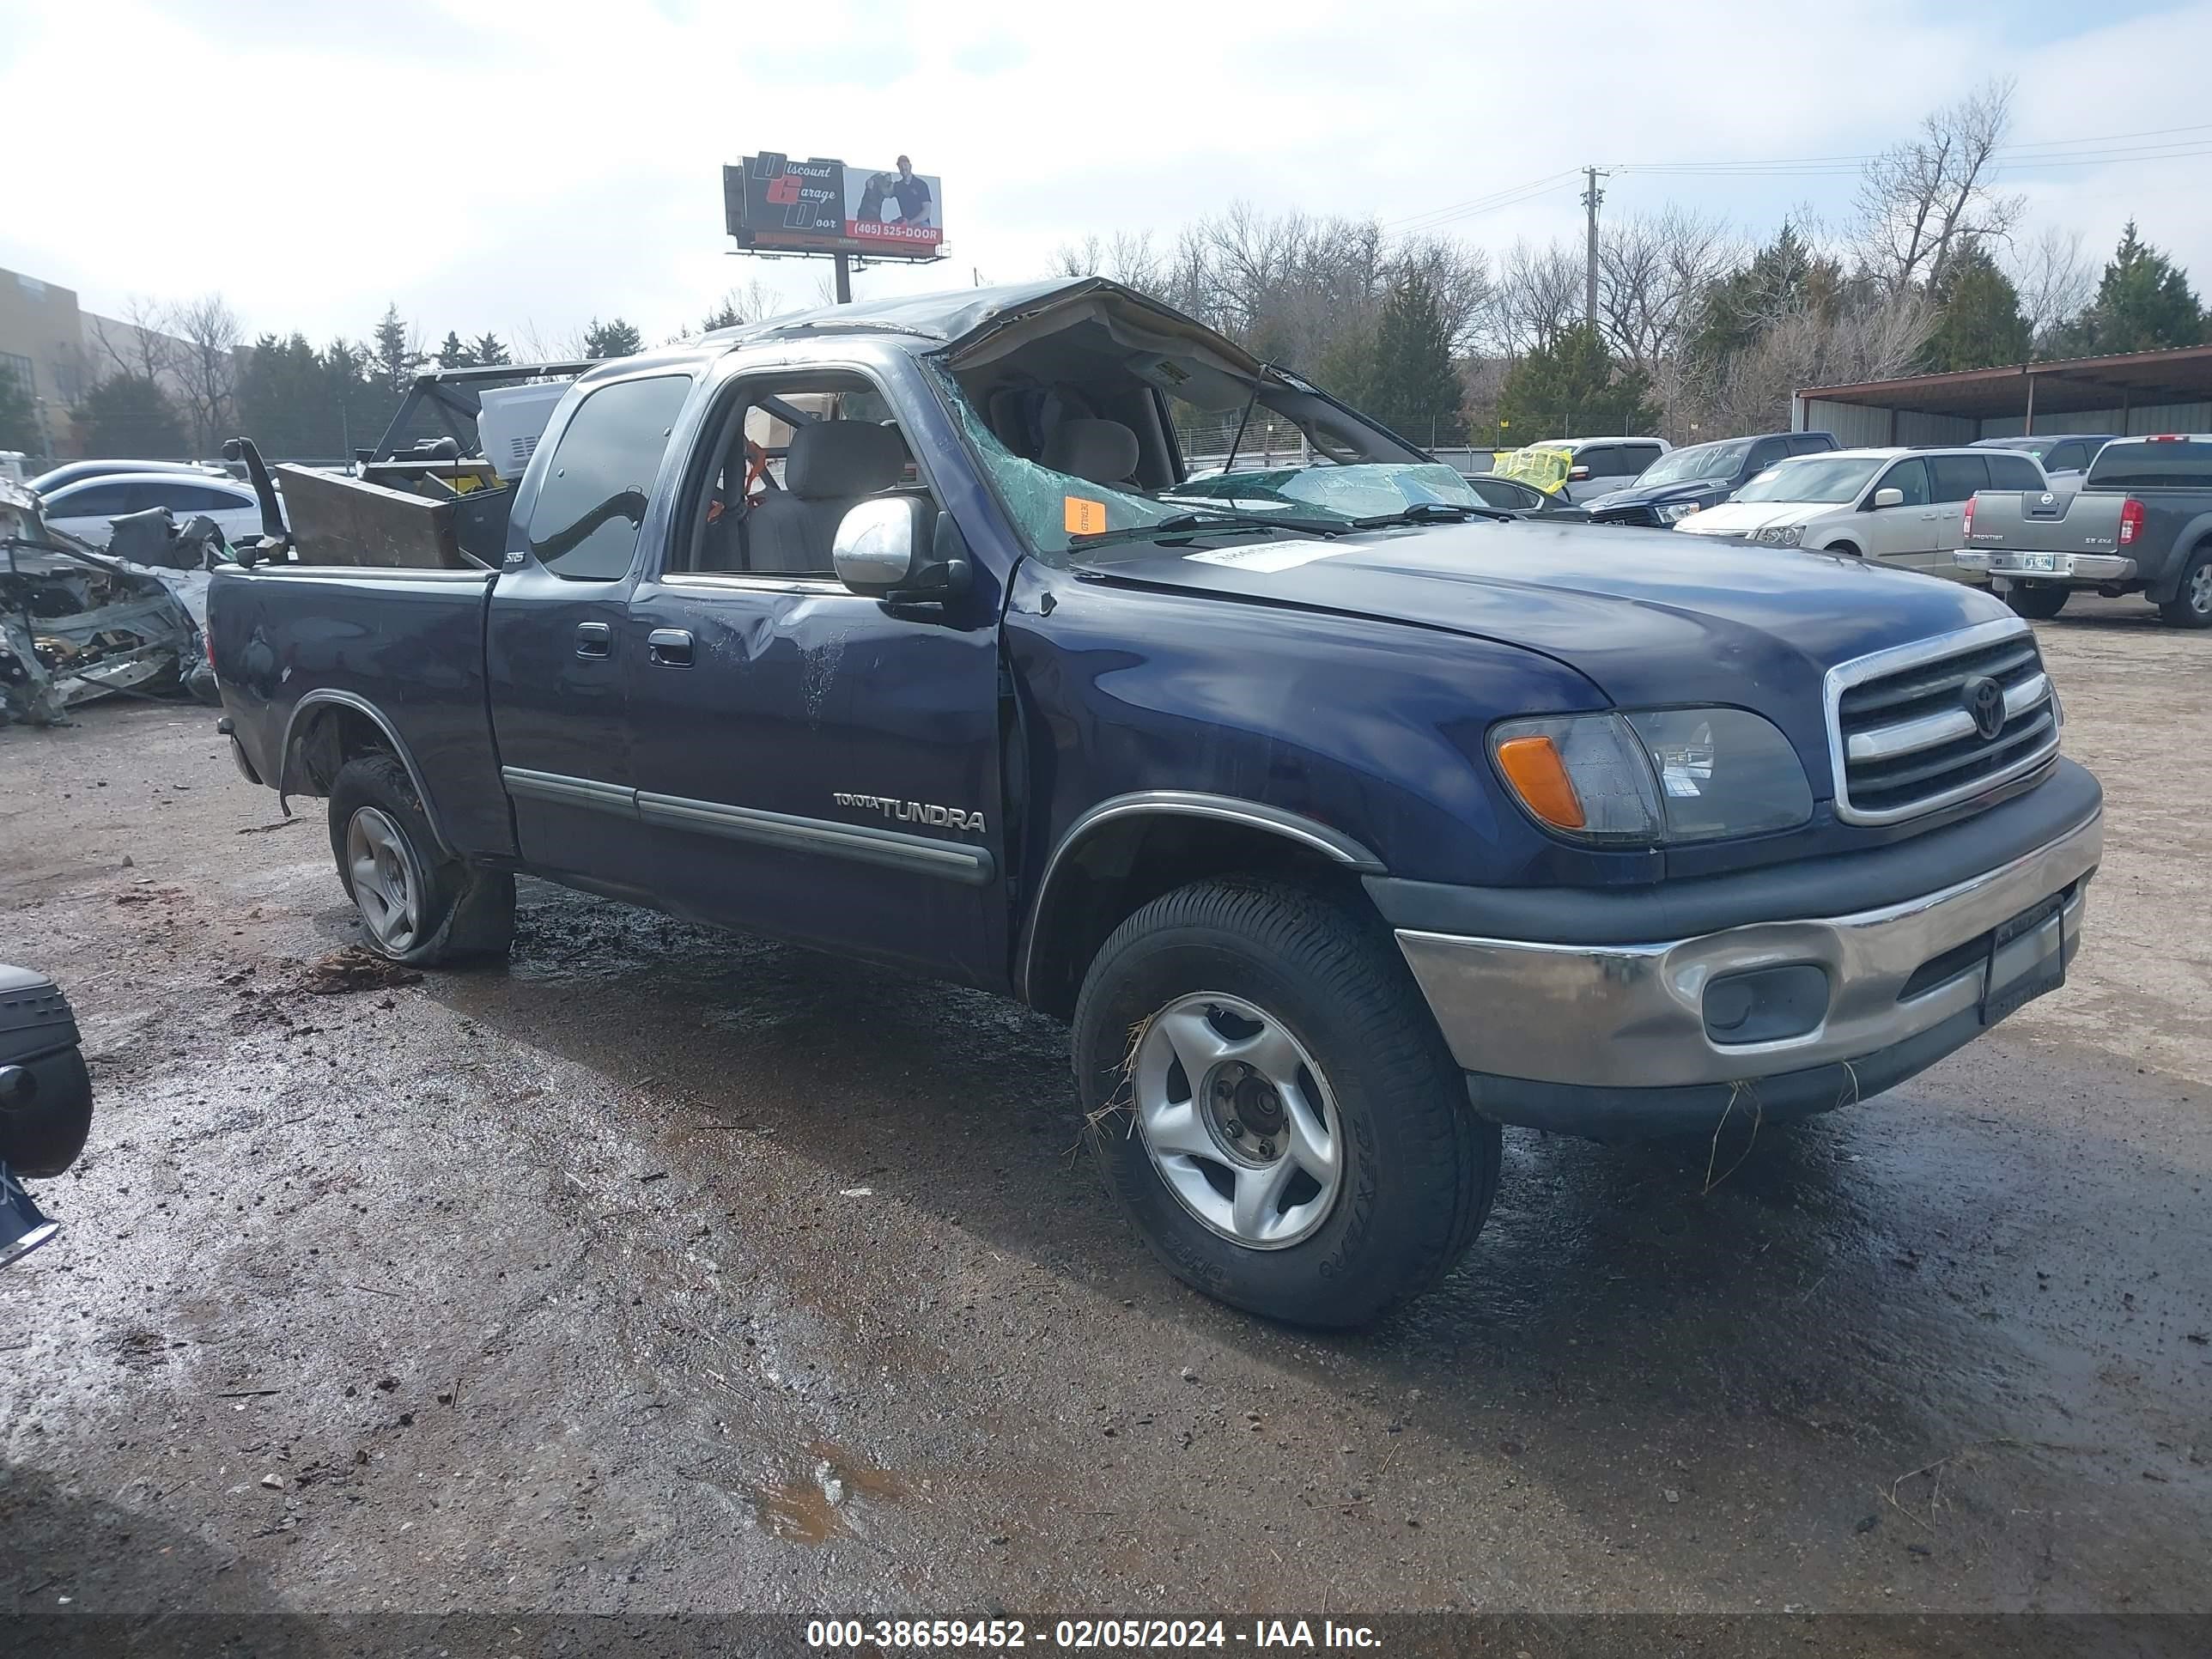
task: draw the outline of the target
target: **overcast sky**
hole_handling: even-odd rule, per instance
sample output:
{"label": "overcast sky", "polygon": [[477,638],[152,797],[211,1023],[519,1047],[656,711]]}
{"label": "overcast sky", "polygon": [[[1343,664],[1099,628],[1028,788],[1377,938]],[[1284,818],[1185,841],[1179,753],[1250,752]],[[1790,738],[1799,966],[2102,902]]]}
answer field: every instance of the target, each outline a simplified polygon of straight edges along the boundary
{"label": "overcast sky", "polygon": [[[219,289],[252,332],[364,335],[391,300],[433,343],[449,328],[549,341],[617,313],[663,339],[754,276],[811,304],[827,263],[731,258],[722,228],[720,167],[759,149],[886,167],[899,152],[942,179],[949,260],[933,268],[870,267],[860,293],[1036,276],[1059,245],[1087,231],[1174,228],[1230,201],[1407,221],[1583,166],[1850,158],[1880,149],[1992,73],[2017,76],[2015,144],[2110,140],[2106,149],[2212,139],[2203,76],[2212,58],[2212,3],[1705,3],[1705,0],[1506,6],[1388,0],[1058,5],[1031,0],[777,6],[611,0],[376,0],[341,6],[309,0],[0,0],[0,106],[9,116],[11,204],[0,216],[0,264],[77,289],[84,307],[112,313],[130,293],[175,300]],[[2212,283],[2212,154],[2194,158],[2016,165],[2003,182],[2031,196],[2030,221],[2079,228],[2101,258],[2127,216]],[[1853,183],[1845,170],[1613,177],[1606,211],[1651,211],[1677,199],[1764,232],[1798,203],[1841,220]],[[1579,231],[1578,179],[1559,178],[1519,201],[1437,223],[1492,248]]]}

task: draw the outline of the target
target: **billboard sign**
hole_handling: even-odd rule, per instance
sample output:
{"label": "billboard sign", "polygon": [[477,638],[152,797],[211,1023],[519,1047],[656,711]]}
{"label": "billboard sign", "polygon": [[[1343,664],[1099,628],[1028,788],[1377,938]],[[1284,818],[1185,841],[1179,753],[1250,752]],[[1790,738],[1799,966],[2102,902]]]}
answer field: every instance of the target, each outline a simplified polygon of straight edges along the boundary
{"label": "billboard sign", "polygon": [[764,152],[724,168],[726,228],[744,248],[775,252],[843,252],[894,258],[934,258],[942,242],[941,183],[938,176],[916,173],[903,155],[889,168],[866,169],[824,157],[795,161],[782,154]]}

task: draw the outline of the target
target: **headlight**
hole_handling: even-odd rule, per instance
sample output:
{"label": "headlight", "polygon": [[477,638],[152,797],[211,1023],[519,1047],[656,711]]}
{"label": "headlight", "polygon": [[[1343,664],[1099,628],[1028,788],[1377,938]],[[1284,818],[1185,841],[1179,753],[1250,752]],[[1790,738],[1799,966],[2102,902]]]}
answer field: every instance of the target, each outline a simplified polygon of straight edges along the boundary
{"label": "headlight", "polygon": [[1803,532],[1802,525],[1764,527],[1754,533],[1753,539],[1762,544],[1786,547],[1795,547],[1800,544]]}
{"label": "headlight", "polygon": [[1612,844],[1691,842],[1785,830],[1808,821],[1813,806],[1809,784],[1794,750],[1773,724],[1747,711],[1723,708],[1694,708],[1528,719],[1500,723],[1491,734],[1496,767],[1516,798],[1540,823],[1576,839]]}
{"label": "headlight", "polygon": [[1673,525],[1700,511],[1699,505],[1693,501],[1665,504],[1657,508],[1656,515],[1662,522]]}

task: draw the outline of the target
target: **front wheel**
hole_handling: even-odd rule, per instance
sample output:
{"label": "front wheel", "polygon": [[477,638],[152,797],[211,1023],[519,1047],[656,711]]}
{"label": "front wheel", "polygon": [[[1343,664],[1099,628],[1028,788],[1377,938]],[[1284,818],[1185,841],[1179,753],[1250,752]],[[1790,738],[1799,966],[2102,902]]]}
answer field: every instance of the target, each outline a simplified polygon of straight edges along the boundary
{"label": "front wheel", "polygon": [[2212,628],[2212,545],[2196,550],[2185,566],[2175,597],[2160,605],[2161,617],[2170,624],[2193,629]]}
{"label": "front wheel", "polygon": [[2006,596],[2007,602],[2016,614],[2031,620],[2046,620],[2056,617],[2067,603],[2070,589],[2046,584],[2026,585],[2014,584]]}
{"label": "front wheel", "polygon": [[369,946],[386,958],[414,966],[428,966],[507,953],[514,932],[514,892],[513,876],[467,865],[442,852],[406,769],[395,756],[380,750],[346,762],[332,782],[329,799],[330,835],[341,881],[358,909]]}
{"label": "front wheel", "polygon": [[1363,1325],[1439,1279],[1465,1252],[1491,1207],[1498,1173],[1499,1129],[1471,1109],[1462,1078],[1402,961],[1371,919],[1320,893],[1287,883],[1234,878],[1195,883],[1147,904],[1113,933],[1091,967],[1075,1012],[1074,1062],[1090,1146],[1116,1200],[1168,1268],[1197,1289],[1240,1309],[1291,1322],[1329,1328]]}

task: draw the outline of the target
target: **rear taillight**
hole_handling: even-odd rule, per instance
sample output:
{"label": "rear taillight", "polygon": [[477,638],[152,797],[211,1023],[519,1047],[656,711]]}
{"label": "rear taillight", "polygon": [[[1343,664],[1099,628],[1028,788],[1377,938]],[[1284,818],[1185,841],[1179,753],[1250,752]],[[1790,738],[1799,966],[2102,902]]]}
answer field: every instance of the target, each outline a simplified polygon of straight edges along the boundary
{"label": "rear taillight", "polygon": [[2145,515],[2143,505],[2140,501],[2131,497],[2124,501],[2121,507],[2117,544],[2123,546],[2130,545],[2136,539],[2143,526]]}
{"label": "rear taillight", "polygon": [[1971,537],[1972,533],[1975,512],[1975,499],[1970,496],[1965,504],[1962,520],[1962,536]]}

